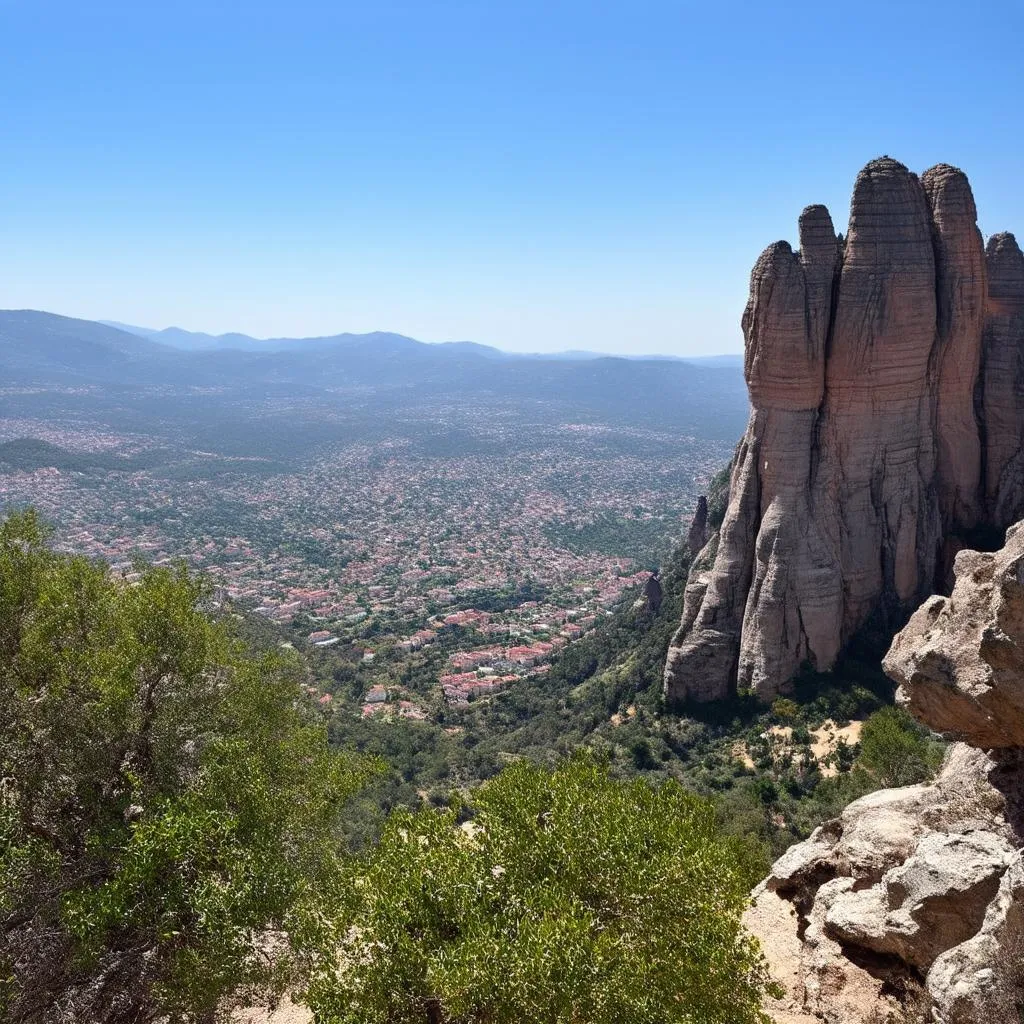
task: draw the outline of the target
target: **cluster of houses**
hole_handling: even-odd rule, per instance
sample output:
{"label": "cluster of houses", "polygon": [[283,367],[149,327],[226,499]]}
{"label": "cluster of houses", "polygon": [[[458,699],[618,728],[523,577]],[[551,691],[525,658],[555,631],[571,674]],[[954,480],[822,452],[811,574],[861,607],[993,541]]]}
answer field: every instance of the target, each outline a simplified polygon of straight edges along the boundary
{"label": "cluster of houses", "polygon": [[390,696],[385,686],[377,684],[371,687],[364,696],[364,702],[361,709],[362,717],[366,718],[383,713],[415,720],[423,720],[427,717],[423,710],[410,701],[402,699],[393,702],[389,701]]}
{"label": "cluster of houses", "polygon": [[[530,644],[507,647],[492,647],[452,654],[449,659],[450,671],[438,679],[446,699],[451,706],[465,704],[473,697],[491,693],[520,677],[512,670],[540,672],[543,663],[568,640],[562,636],[557,636],[548,641],[536,641]],[[507,674],[498,674],[501,670]]]}
{"label": "cluster of houses", "polygon": [[307,638],[310,643],[318,647],[326,647],[336,645],[340,639],[328,630],[317,630],[309,634]]}
{"label": "cluster of houses", "polygon": [[338,596],[331,589],[288,587],[283,595],[277,598],[259,594],[259,586],[251,583],[244,587],[228,584],[226,593],[233,598],[259,598],[260,604],[253,611],[279,624],[287,624],[300,612],[305,611],[322,618],[338,618],[345,617],[345,621],[353,621],[354,617],[360,614],[353,595]]}
{"label": "cluster of houses", "polygon": [[471,698],[492,693],[506,684],[519,678],[516,674],[501,675],[479,675],[474,672],[466,672],[444,675],[439,679],[446,701],[454,706],[467,704]]}
{"label": "cluster of houses", "polygon": [[433,643],[437,638],[438,634],[436,630],[430,629],[423,629],[400,641],[395,644],[396,649],[405,653],[420,649]]}

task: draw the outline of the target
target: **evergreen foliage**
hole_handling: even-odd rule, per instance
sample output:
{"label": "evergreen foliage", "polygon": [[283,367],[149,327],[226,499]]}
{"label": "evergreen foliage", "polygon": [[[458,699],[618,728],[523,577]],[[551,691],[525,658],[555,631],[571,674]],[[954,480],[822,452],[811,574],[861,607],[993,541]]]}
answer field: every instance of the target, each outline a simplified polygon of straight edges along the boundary
{"label": "evergreen foliage", "polygon": [[751,882],[742,845],[719,835],[712,806],[671,781],[655,788],[642,780],[616,781],[594,757],[579,753],[551,771],[520,760],[477,789],[464,809],[394,812],[376,849],[335,889],[340,908],[335,928],[320,932],[321,956],[308,998],[320,1021],[336,1024],[467,1024],[486,1021],[490,1024],[647,1024],[753,1024],[767,1021],[759,1006],[767,983],[763,961],[739,924]]}
{"label": "evergreen foliage", "polygon": [[84,1020],[101,1024],[208,1021],[234,997],[273,994],[290,981],[289,936],[302,895],[317,891],[339,869],[341,810],[371,768],[328,749],[325,730],[304,711],[294,662],[272,655],[254,660],[201,612],[202,588],[181,570],[151,569],[132,587],[114,580],[105,566],[53,553],[34,513],[9,517],[0,529],[0,1017],[14,1023]]}
{"label": "evergreen foliage", "polygon": [[928,733],[903,708],[885,707],[874,714],[865,722],[860,741],[860,762],[877,780],[882,787],[896,787],[924,782],[933,775],[942,759],[942,745],[928,740]]}

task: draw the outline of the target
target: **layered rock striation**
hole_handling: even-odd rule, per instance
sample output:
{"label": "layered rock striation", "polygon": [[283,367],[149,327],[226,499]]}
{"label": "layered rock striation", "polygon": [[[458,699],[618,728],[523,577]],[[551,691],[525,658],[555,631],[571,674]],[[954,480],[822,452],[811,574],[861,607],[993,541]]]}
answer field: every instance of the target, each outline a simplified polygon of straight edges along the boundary
{"label": "layered rock striation", "polygon": [[728,508],[720,529],[696,558],[688,581],[682,623],[670,646],[665,672],[667,697],[715,700],[747,688],[768,700],[787,686],[802,665],[828,671],[853,636],[871,620],[895,629],[917,603],[948,577],[955,552],[984,531],[996,533],[1024,513],[1024,258],[1012,235],[995,235],[984,248],[969,182],[961,170],[940,164],[919,177],[888,156],[872,162],[856,178],[847,237],[838,236],[824,206],[809,206],[799,219],[799,251],[780,241],[763,252],[754,268],[742,324],[751,415],[732,467]]}
{"label": "layered rock striation", "polygon": [[1006,547],[995,555],[964,550],[956,556],[953,596],[931,598],[916,612],[891,646],[884,667],[899,684],[898,699],[929,727],[961,739],[950,748],[940,774],[933,783],[876,792],[850,804],[839,819],[825,824],[778,860],[757,891],[747,918],[785,995],[769,1009],[777,1021],[837,1024],[872,1024],[886,1020],[927,1020],[942,1024],[1011,1024],[1024,1009],[1024,544],[1024,522],[1008,530]]}

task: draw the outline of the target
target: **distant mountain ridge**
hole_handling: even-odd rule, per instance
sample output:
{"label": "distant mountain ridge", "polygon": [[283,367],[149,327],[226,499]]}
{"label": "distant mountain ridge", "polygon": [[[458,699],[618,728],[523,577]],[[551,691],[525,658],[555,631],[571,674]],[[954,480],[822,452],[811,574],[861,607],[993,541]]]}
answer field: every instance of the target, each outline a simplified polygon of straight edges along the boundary
{"label": "distant mountain ridge", "polygon": [[[639,426],[681,428],[697,436],[732,438],[741,432],[749,409],[742,374],[736,366],[718,366],[680,360],[624,358],[595,355],[585,358],[515,355],[472,343],[428,344],[395,333],[347,334],[267,350],[228,348],[185,349],[166,343],[166,331],[143,336],[120,327],[32,310],[0,310],[0,377],[6,384],[44,388],[93,388],[95,402],[133,402],[134,414],[148,422],[162,406],[139,396],[157,389],[163,394],[168,422],[178,422],[184,401],[195,416],[200,400],[204,410],[219,409],[230,418],[237,403],[260,403],[273,393],[279,403],[318,402],[333,410],[339,402],[358,403],[367,416],[387,416],[413,402],[480,408],[508,402],[571,421],[631,423]],[[55,408],[70,399],[50,399]]]}
{"label": "distant mountain ridge", "polygon": [[[186,351],[206,351],[230,349],[265,353],[269,352],[324,348],[358,341],[377,340],[418,341],[410,337],[393,332],[341,333],[329,336],[257,338],[237,332],[214,335],[207,333],[190,331],[174,326],[162,329],[143,327],[110,320],[100,320],[101,324]],[[526,353],[509,351],[472,341],[439,342],[418,342],[474,353],[489,358],[511,359],[586,360],[605,358],[618,358],[634,360],[656,360],[689,362],[703,365],[741,366],[743,358],[742,353],[733,353],[692,357],[661,354],[641,355],[596,352],[582,349],[571,349],[550,353]]]}

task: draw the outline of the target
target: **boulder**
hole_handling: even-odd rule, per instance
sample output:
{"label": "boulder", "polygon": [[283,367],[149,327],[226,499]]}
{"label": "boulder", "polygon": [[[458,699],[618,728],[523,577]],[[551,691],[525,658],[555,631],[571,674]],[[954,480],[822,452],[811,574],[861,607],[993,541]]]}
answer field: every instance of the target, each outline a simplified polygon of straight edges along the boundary
{"label": "boulder", "polygon": [[1009,864],[1020,859],[1016,851],[998,836],[983,832],[963,834],[929,833],[921,838],[911,855],[903,863],[885,873],[880,882],[866,889],[853,889],[831,903],[825,918],[826,930],[839,941],[879,953],[896,956],[909,965],[926,971],[940,954],[976,936]]}
{"label": "boulder", "polygon": [[997,760],[963,744],[953,745],[935,782],[874,793],[850,804],[839,819],[820,827],[809,839],[786,852],[754,893],[744,923],[761,942],[772,976],[785,993],[767,1007],[776,1021],[798,1012],[834,1024],[872,1024],[911,1005],[935,1007],[943,1024],[968,1024],[1015,991],[1008,979],[1024,950],[1024,876],[1020,836],[1007,819],[1006,778]]}
{"label": "boulder", "polygon": [[1009,529],[1005,547],[995,554],[961,550],[954,564],[956,582],[951,597],[934,596],[925,602],[895,639],[884,661],[885,670],[899,684],[898,699],[917,717],[938,732],[950,734],[983,749],[1024,747],[1024,523]]}

